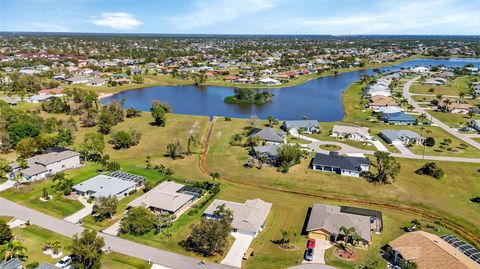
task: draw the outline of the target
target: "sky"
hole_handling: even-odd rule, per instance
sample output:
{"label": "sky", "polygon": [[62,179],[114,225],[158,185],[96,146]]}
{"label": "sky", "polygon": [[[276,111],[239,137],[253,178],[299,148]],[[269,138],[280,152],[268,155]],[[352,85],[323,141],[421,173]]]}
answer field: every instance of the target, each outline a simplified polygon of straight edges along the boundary
{"label": "sky", "polygon": [[63,32],[189,34],[325,34],[339,35],[363,34],[452,35],[480,35],[480,0],[0,0],[0,31]]}

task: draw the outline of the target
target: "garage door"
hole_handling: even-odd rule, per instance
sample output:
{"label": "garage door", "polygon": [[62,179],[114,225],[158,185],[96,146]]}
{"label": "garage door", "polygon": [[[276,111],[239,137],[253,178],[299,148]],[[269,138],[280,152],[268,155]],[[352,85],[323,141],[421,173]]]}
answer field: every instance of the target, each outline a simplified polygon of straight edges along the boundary
{"label": "garage door", "polygon": [[309,235],[309,237],[314,239],[321,240],[328,240],[328,235],[322,233],[318,233],[310,232]]}

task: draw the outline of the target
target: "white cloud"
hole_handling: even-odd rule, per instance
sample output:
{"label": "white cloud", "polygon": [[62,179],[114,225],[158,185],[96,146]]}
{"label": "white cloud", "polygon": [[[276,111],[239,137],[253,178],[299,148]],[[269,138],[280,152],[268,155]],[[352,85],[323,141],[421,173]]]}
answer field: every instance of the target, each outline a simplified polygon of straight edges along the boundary
{"label": "white cloud", "polygon": [[128,13],[122,12],[103,12],[100,17],[92,17],[90,21],[92,23],[100,26],[104,26],[112,28],[118,30],[125,30],[132,29],[144,23],[137,19],[136,19],[134,15]]}
{"label": "white cloud", "polygon": [[231,21],[244,15],[267,10],[272,9],[278,5],[283,0],[209,0],[207,1],[197,1],[195,5],[195,12],[177,17],[173,17],[168,20],[175,26],[173,27],[183,30],[189,30],[208,27],[219,23]]}
{"label": "white cloud", "polygon": [[480,26],[480,20],[478,20],[478,10],[472,9],[459,4],[454,0],[393,1],[391,0],[382,2],[378,9],[365,12],[350,14],[342,14],[320,18],[304,17],[299,17],[292,19],[291,23],[296,26],[305,27],[309,28],[313,33],[354,34],[479,34],[478,30]]}

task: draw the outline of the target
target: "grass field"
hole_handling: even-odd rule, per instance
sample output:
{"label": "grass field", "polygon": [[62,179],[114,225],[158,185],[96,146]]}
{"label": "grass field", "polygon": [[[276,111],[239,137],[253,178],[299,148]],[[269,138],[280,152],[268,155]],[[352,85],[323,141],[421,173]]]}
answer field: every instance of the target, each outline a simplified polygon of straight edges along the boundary
{"label": "grass field", "polygon": [[[467,93],[469,88],[469,83],[473,77],[467,76],[461,76],[463,77],[458,77],[453,80],[453,82],[450,82],[445,85],[441,86],[422,85],[421,83],[417,83],[411,86],[410,92],[414,93],[427,94],[438,94],[447,95],[458,96],[461,91]],[[428,91],[433,88],[435,92]]]}
{"label": "grass field", "polygon": [[[261,186],[269,186],[289,190],[293,190],[311,193],[337,194],[361,198],[386,201],[430,209],[450,217],[468,226],[475,231],[480,231],[476,223],[480,223],[480,209],[468,200],[477,195],[480,184],[477,179],[480,175],[477,164],[443,162],[437,162],[445,171],[446,175],[444,179],[439,180],[415,174],[414,171],[422,165],[421,161],[416,160],[398,159],[402,167],[402,171],[398,178],[397,182],[391,185],[374,185],[360,178],[343,177],[338,175],[313,171],[308,169],[309,159],[302,161],[302,163],[291,168],[288,174],[277,172],[275,168],[267,167],[260,169],[251,169],[243,167],[248,155],[248,149],[243,147],[229,145],[230,136],[242,132],[244,127],[248,125],[247,120],[234,119],[230,122],[217,121],[207,161],[208,166],[211,171],[218,171],[221,175],[250,184]],[[457,171],[462,171],[461,175]],[[425,192],[426,188],[430,192]]]}
{"label": "grass field", "polygon": [[[39,227],[34,225],[32,225],[25,228],[17,228],[13,229],[13,232],[15,239],[21,241],[27,250],[28,259],[26,260],[25,265],[36,261],[40,263],[46,262],[54,264],[60,259],[54,259],[49,255],[43,254],[42,249],[43,244],[47,241],[56,240],[60,241],[62,248],[61,250],[66,256],[69,252],[67,248],[71,243],[71,239]],[[103,255],[101,261],[101,268],[116,269],[116,268],[135,269],[143,269],[150,268],[149,262],[144,261],[118,253],[111,252],[111,253]]]}

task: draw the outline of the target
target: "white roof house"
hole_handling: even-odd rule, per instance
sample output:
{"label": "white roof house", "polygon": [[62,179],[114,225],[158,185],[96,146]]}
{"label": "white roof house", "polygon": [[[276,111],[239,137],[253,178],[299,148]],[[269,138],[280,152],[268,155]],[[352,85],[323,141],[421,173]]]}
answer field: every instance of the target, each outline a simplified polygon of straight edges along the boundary
{"label": "white roof house", "polygon": [[224,205],[233,212],[232,228],[234,229],[234,232],[242,233],[255,236],[264,228],[264,224],[272,206],[272,204],[264,201],[260,199],[248,200],[243,204],[241,203],[234,202],[216,199],[209,206],[205,211],[204,214],[207,218],[211,218],[215,219],[218,218],[214,213],[220,205]]}
{"label": "white roof house", "polygon": [[90,196],[94,198],[98,198],[111,196],[115,196],[120,199],[128,195],[129,192],[133,190],[137,187],[137,182],[125,180],[118,178],[106,175],[98,175],[88,180],[75,185],[72,189],[78,194]]}
{"label": "white roof house", "polygon": [[259,81],[261,84],[274,85],[278,85],[282,83],[278,80],[270,78],[266,77],[268,78],[263,78],[259,79]]}
{"label": "white roof house", "polygon": [[127,205],[130,207],[137,207],[142,206],[147,207],[155,211],[160,212],[168,212],[173,214],[177,214],[182,209],[188,206],[197,196],[197,195],[190,192],[183,192],[182,189],[186,186],[181,184],[169,181],[160,184],[151,190],[134,200]]}
{"label": "white roof house", "polygon": [[370,136],[368,132],[369,132],[369,128],[353,125],[345,125],[341,124],[343,125],[334,125],[333,130],[332,128],[331,136],[338,137],[345,137],[354,140],[367,140]]}

